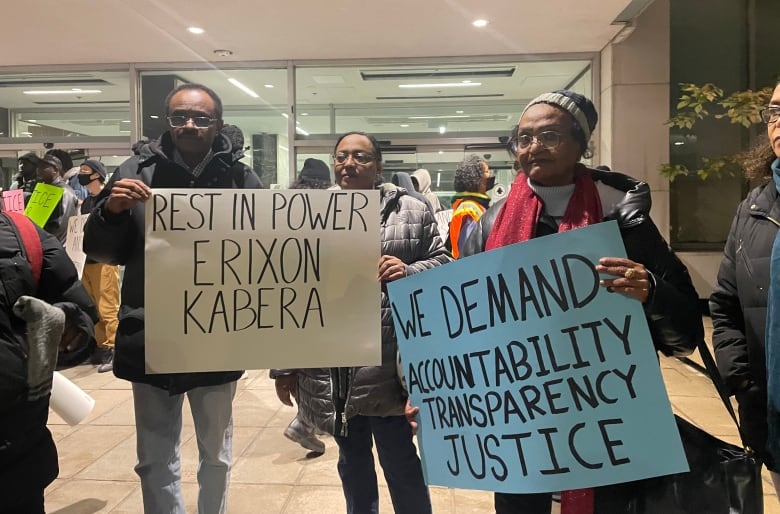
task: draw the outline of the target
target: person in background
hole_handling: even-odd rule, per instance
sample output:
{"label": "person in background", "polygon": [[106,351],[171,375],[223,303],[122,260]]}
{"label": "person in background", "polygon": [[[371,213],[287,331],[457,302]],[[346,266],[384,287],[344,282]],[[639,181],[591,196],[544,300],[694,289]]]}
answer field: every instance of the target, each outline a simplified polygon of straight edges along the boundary
{"label": "person in background", "polygon": [[326,163],[318,159],[311,158],[307,158],[304,162],[303,166],[295,182],[291,185],[291,189],[327,189],[333,186],[330,169]]}
{"label": "person in background", "polygon": [[63,163],[63,169],[61,173],[64,181],[73,191],[79,202],[83,201],[88,195],[87,189],[78,182],[78,174],[80,171],[80,166],[75,166],[69,153],[62,149],[55,149],[47,150],[46,154],[50,154],[56,156]]}
{"label": "person in background", "polygon": [[479,219],[490,205],[490,198],[486,193],[495,185],[495,176],[491,173],[487,161],[476,155],[471,155],[463,160],[456,169],[454,179],[454,187],[455,193],[452,204],[453,213],[449,226],[449,235],[452,254],[456,260],[460,257],[460,247],[464,243],[471,233]]}
{"label": "person in background", "polygon": [[77,208],[78,200],[72,189],[67,185],[62,177],[63,163],[54,155],[48,152],[39,161],[37,167],[38,178],[40,182],[62,188],[63,194],[54,210],[45,224],[43,228],[48,232],[54,235],[64,247],[66,241],[68,224],[68,220],[73,216],[77,214]]}
{"label": "person in background", "polygon": [[0,214],[0,273],[3,289],[0,301],[0,513],[44,514],[44,490],[57,476],[59,471],[56,446],[47,425],[52,380],[59,346],[81,346],[92,337],[93,322],[98,317],[90,299],[78,280],[76,269],[60,243],[51,235],[29,222],[32,236],[40,239],[41,260],[38,260],[37,281],[33,262],[22,258],[23,266],[16,258],[21,254],[32,255],[32,244],[20,236],[20,224],[5,214]]}
{"label": "person in background", "polygon": [[431,189],[432,181],[429,171],[426,169],[421,168],[411,174],[411,179],[417,192],[423,195],[427,199],[435,213],[436,213],[442,210],[441,205],[437,196]]}
{"label": "person in background", "polygon": [[744,174],[748,179],[762,181],[739,205],[734,216],[717,276],[717,282],[709,301],[713,330],[713,343],[716,361],[726,384],[737,399],[743,442],[754,450],[769,470],[777,493],[780,499],[780,382],[780,234],[780,127],[780,81],[768,105],[760,114],[767,125],[768,139],[759,139],[744,159]]}
{"label": "person in background", "polygon": [[451,257],[444,247],[431,212],[427,205],[408,194],[405,189],[381,182],[382,156],[380,145],[374,137],[360,132],[349,132],[339,138],[334,149],[334,165],[337,187],[344,190],[379,190],[381,215],[380,223],[382,255],[378,264],[378,278],[381,283],[381,333],[382,365],[353,368],[333,368],[326,380],[311,380],[293,370],[271,370],[281,402],[290,405],[290,395],[298,394],[300,415],[322,431],[333,434],[339,448],[338,470],[349,514],[374,514],[378,512],[379,496],[372,449],[374,441],[396,513],[426,514],[431,512],[431,503],[410,428],[404,416],[406,396],[397,373],[397,343],[385,284],[449,262]]}
{"label": "person in background", "polygon": [[[100,263],[87,258],[84,265],[82,276],[82,283],[98,309],[100,319],[95,327],[96,349],[91,358],[91,362],[98,365],[97,370],[99,374],[113,370],[114,345],[118,323],[118,314],[120,298],[119,281],[120,276],[119,266]],[[97,200],[106,183],[107,173],[103,164],[96,160],[86,160],[80,167],[80,172],[77,178],[80,184],[89,191],[89,196],[81,203],[81,215],[88,215],[95,208]]]}
{"label": "person in background", "polygon": [[9,189],[23,189],[25,195],[25,199],[29,197],[34,189],[37,179],[37,165],[40,159],[35,153],[31,152],[25,154],[18,159],[19,165],[19,175],[16,176],[14,182]]}
{"label": "person in background", "polygon": [[414,182],[409,174],[405,172],[394,172],[391,178],[391,183],[396,186],[404,189],[408,195],[421,201],[428,207],[432,214],[434,214],[433,207],[426,196],[418,192]]}
{"label": "person in background", "polygon": [[[316,457],[321,455],[326,451],[325,443],[317,438],[317,429],[301,415],[297,414],[283,432],[284,436],[300,445],[311,452],[310,457]],[[330,170],[327,164],[319,159],[307,158],[296,180],[290,188],[295,189],[329,189],[332,185]],[[296,392],[306,387],[305,383],[325,383],[329,381],[329,370],[320,368],[294,370],[298,376],[298,382],[295,387]],[[295,394],[296,402],[300,402],[299,395]],[[293,406],[290,401],[287,406]]]}
{"label": "person in background", "polygon": [[145,513],[175,513],[186,512],[181,490],[181,470],[180,447],[183,402],[186,395],[190,405],[198,444],[198,513],[203,514],[226,513],[231,462],[233,429],[232,404],[241,371],[164,374],[147,374],[145,366],[144,280],[145,202],[150,199],[152,188],[172,188],[255,189],[261,187],[258,177],[235,157],[244,149],[235,149],[229,138],[220,132],[223,126],[223,111],[221,99],[213,90],[200,84],[188,83],[175,88],[164,100],[170,129],[158,138],[136,148],[137,153],[122,164],[112,176],[85,225],[83,246],[88,258],[110,265],[125,265],[125,275],[122,283],[121,302],[114,357],[114,375],[132,382],[137,444],[137,464],[134,469],[140,478]]}

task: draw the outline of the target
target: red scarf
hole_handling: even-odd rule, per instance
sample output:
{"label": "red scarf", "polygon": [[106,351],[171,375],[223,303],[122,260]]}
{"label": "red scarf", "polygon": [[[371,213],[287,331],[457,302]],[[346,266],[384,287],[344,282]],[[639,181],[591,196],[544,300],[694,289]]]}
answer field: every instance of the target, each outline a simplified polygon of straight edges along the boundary
{"label": "red scarf", "polygon": [[[541,200],[528,184],[527,175],[520,173],[515,180],[507,199],[497,216],[486,243],[485,251],[532,239],[535,235],[543,204]],[[575,173],[575,187],[560,225],[557,232],[570,230],[601,222],[603,218],[602,208],[599,195],[590,173],[584,166],[579,165]]]}
{"label": "red scarf", "polygon": [[[516,178],[505,203],[497,216],[484,248],[489,250],[528,240],[534,238],[543,206],[542,201],[529,186],[527,176],[521,173]],[[589,171],[580,164],[575,173],[575,187],[558,230],[560,232],[579,228],[602,221],[603,216],[600,198],[594,182]],[[561,492],[561,514],[594,514],[594,489],[589,488]]]}

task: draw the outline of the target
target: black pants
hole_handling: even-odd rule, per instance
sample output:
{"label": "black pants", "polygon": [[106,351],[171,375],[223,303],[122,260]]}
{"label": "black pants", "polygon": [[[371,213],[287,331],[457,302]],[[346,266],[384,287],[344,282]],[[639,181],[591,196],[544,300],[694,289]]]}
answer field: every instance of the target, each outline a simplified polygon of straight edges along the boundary
{"label": "black pants", "polygon": [[494,504],[496,514],[550,514],[552,507],[552,494],[548,493],[526,494],[494,493]]}

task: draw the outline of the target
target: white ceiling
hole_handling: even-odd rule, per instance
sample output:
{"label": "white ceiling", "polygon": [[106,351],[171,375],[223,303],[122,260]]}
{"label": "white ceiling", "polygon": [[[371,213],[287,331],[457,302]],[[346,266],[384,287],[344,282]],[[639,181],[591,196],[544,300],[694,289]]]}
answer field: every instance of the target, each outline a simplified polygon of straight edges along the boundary
{"label": "white ceiling", "polygon": [[[193,0],[3,0],[0,65],[28,65],[169,62],[200,62],[303,59],[361,59],[561,53],[599,51],[621,28],[612,21],[630,4],[644,3],[648,0],[403,0],[377,1],[355,0],[310,1],[292,0],[229,0],[225,2]],[[479,17],[490,21],[485,29],[476,29],[470,23]],[[206,29],[206,34],[194,35],[184,30],[191,25]],[[212,52],[217,49],[228,49],[234,53],[230,58],[218,57]]]}

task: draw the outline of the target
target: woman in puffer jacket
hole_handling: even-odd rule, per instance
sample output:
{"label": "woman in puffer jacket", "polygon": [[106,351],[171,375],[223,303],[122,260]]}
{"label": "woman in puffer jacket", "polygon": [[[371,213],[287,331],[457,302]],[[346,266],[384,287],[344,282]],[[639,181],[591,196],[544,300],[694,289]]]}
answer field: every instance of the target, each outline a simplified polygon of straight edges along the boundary
{"label": "woman in puffer jacket", "polygon": [[378,266],[378,278],[382,284],[381,301],[382,337],[382,365],[331,369],[327,383],[318,376],[288,371],[272,373],[280,400],[286,403],[296,388],[299,402],[299,415],[322,431],[333,434],[339,447],[338,471],[342,481],[348,514],[376,513],[378,509],[378,490],[371,445],[375,442],[395,512],[422,514],[431,513],[430,500],[410,428],[404,415],[406,395],[397,375],[396,360],[397,346],[385,284],[452,261],[451,256],[442,243],[433,215],[425,204],[393,185],[381,183],[382,159],[380,147],[376,139],[366,133],[350,132],[340,137],[334,151],[334,166],[337,186],[342,189],[379,189],[381,197],[381,217],[380,222],[382,253]]}

